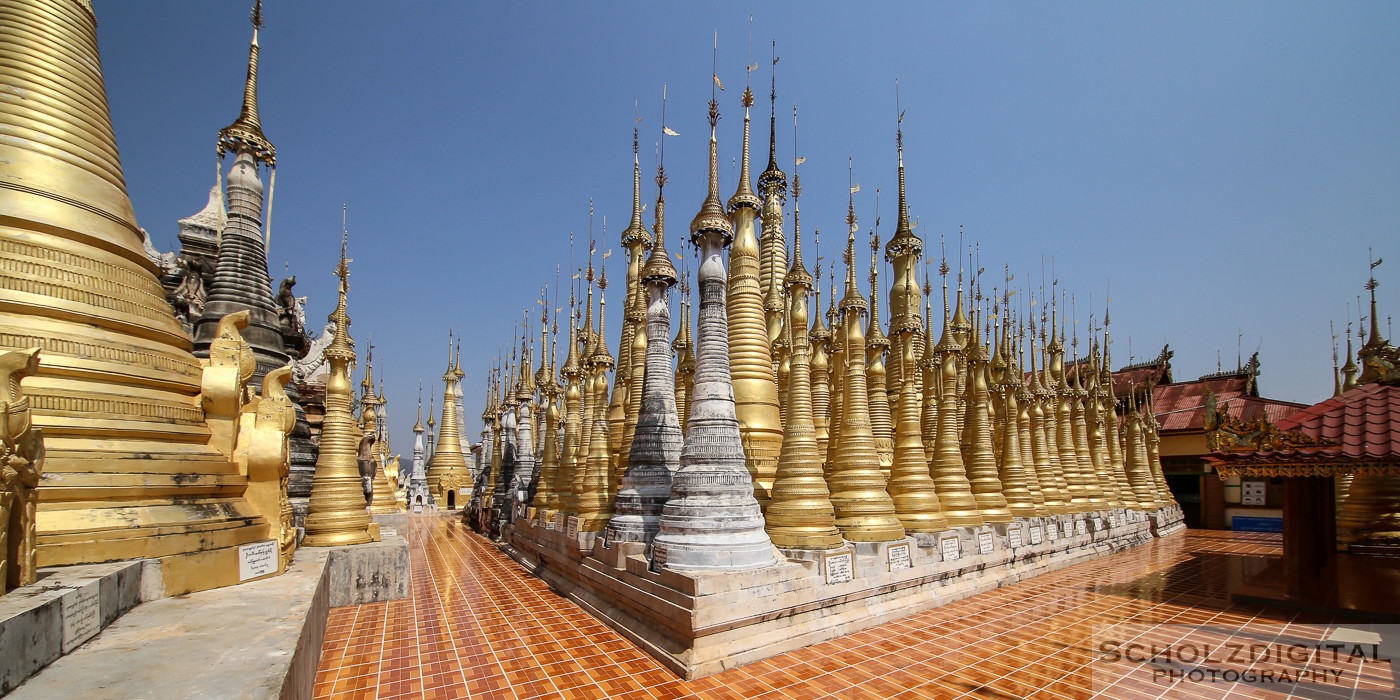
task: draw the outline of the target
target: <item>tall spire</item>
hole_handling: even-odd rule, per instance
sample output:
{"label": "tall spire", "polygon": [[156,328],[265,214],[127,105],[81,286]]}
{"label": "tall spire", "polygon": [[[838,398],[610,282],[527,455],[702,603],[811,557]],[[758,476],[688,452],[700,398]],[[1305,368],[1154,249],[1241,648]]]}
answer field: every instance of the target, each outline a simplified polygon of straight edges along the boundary
{"label": "tall spire", "polygon": [[[786,282],[787,263],[783,225],[783,205],[786,199],[786,176],[776,163],[776,87],[775,70],[770,95],[770,155],[768,167],[759,177],[759,190],[763,197],[762,220],[763,229],[759,257],[759,282],[770,345],[778,342],[781,336],[780,329],[785,311],[783,299]],[[774,41],[773,66],[777,63]],[[795,144],[795,110],[794,106],[794,148]]]}
{"label": "tall spire", "polygon": [[708,194],[703,206],[691,224],[692,240],[700,247],[702,260],[697,270],[701,296],[696,375],[685,440],[680,454],[680,467],[673,476],[670,498],[663,509],[653,547],[654,562],[664,560],[666,567],[680,570],[735,571],[769,566],[774,563],[774,547],[765,531],[762,513],[754,494],[735,410],[735,390],[731,379],[725,302],[726,276],[722,260],[723,250],[733,238],[733,226],[718,201],[716,124],[720,113],[713,95],[708,109],[711,128]]}
{"label": "tall spire", "polygon": [[[839,433],[834,439],[836,456],[829,468],[828,482],[836,515],[836,524],[846,539],[852,541],[892,541],[904,537],[904,528],[896,517],[894,503],[886,490],[870,420],[865,371],[865,339],[861,327],[861,316],[868,307],[857,286],[855,274],[855,229],[852,223],[846,250],[847,280],[845,297],[841,301],[845,356],[843,402]],[[853,204],[849,220],[854,221]]]}
{"label": "tall spire", "polygon": [[[812,290],[813,278],[806,270],[801,255],[801,235],[794,204],[794,253],[791,267],[785,277],[788,290],[789,312],[788,326],[791,331],[791,364],[786,395],[787,414],[782,446],[770,504],[765,514],[766,528],[775,545],[782,548],[828,549],[840,546],[843,538],[835,526],[835,514],[824,475],[813,417],[809,344],[806,334],[809,295]],[[796,166],[794,172],[794,202],[801,195]]]}
{"label": "tall spire", "polygon": [[370,520],[366,511],[357,458],[361,434],[352,412],[353,402],[349,366],[357,357],[349,339],[350,319],[347,312],[349,261],[347,256],[348,230],[344,223],[345,210],[343,206],[342,241],[340,256],[335,272],[339,280],[337,305],[329,318],[337,325],[333,339],[323,354],[331,365],[325,399],[326,411],[322,426],[321,442],[310,499],[310,510],[305,519],[305,546],[333,546],[363,543],[377,539],[371,532]]}
{"label": "tall spire", "polygon": [[664,170],[658,162],[655,242],[641,276],[647,295],[644,327],[637,330],[642,341],[632,352],[645,355],[643,369],[637,370],[634,379],[639,410],[627,460],[627,470],[622,476],[608,527],[610,541],[648,542],[654,538],[659,526],[659,519],[670,494],[672,474],[679,466],[682,438],[677,407],[675,386],[672,380],[670,352],[665,342],[670,332],[668,291],[676,282],[676,272],[665,245],[664,232]]}
{"label": "tall spire", "polygon": [[[772,317],[766,313],[763,287],[763,262],[757,235],[756,220],[764,208],[765,237],[769,235],[768,225],[774,222],[771,196],[766,204],[754,195],[749,185],[750,108],[753,103],[752,91],[746,87],[741,100],[745,109],[743,151],[738,189],[729,202],[733,234],[729,254],[726,299],[728,354],[737,417],[743,442],[747,468],[753,478],[754,495],[762,507],[766,507],[782,443],[782,418],[778,393],[777,374],[772,351],[772,341],[778,337],[782,316],[781,289],[774,299]],[[781,222],[781,211],[777,211],[776,220]]]}
{"label": "tall spire", "polygon": [[276,157],[275,148],[262,133],[257,104],[257,77],[259,52],[258,31],[263,25],[261,0],[255,0],[251,18],[254,29],[250,49],[243,101],[239,116],[232,124],[220,130],[217,145],[217,153],[221,157],[228,152],[248,151],[260,162],[275,167]]}

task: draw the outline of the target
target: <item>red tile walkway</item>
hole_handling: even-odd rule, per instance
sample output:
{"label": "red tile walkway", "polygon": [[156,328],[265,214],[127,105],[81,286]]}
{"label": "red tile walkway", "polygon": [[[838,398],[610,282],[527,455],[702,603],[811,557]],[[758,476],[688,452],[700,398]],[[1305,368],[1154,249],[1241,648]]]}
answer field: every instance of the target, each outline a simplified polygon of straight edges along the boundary
{"label": "red tile walkway", "polygon": [[[413,566],[412,599],[332,609],[315,688],[316,698],[660,698],[957,698],[1186,698],[1193,700],[1302,697],[1335,698],[1397,697],[1388,662],[1353,663],[1341,681],[1283,685],[1154,681],[1144,667],[1096,661],[1093,651],[1108,633],[1144,642],[1321,639],[1330,629],[1328,620],[1231,604],[1227,591],[1229,583],[1262,570],[1279,552],[1277,535],[1198,531],[1179,534],[1108,557],[1072,566],[903,619],[698,680],[681,681],[624,638],[559,595],[450,516],[415,517],[410,534]],[[1209,625],[1213,631],[1204,633],[1173,625]],[[1261,659],[1253,670],[1272,667]]]}

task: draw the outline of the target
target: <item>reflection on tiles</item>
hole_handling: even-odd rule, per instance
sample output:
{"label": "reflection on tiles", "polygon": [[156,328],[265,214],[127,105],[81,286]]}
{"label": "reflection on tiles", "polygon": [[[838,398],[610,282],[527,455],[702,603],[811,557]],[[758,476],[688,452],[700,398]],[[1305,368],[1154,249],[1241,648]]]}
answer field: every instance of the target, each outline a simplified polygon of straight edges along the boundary
{"label": "reflection on tiles", "polygon": [[[1287,698],[1289,693],[1241,684],[1154,684],[1128,669],[1095,664],[1094,635],[1112,624],[1141,635],[1137,639],[1172,643],[1194,633],[1185,625],[1205,625],[1234,634],[1319,639],[1331,620],[1235,605],[1228,600],[1228,584],[1252,569],[1251,561],[1280,555],[1278,535],[1191,530],[1120,553],[1051,572],[916,615],[702,679],[683,682],[607,626],[595,620],[450,516],[426,516],[413,519],[410,535],[413,562],[412,599],[333,609],[315,685],[316,698],[637,698],[872,698],[882,700],[924,698],[1178,698]],[[1365,697],[1370,690],[1394,693],[1389,665],[1367,669],[1353,688],[1301,689],[1293,697]]]}

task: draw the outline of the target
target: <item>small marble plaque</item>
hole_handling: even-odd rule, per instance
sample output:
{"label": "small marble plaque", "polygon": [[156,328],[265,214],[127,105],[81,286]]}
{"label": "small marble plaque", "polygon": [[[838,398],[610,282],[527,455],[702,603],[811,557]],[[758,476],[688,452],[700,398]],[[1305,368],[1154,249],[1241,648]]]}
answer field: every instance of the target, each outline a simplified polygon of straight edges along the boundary
{"label": "small marble plaque", "polygon": [[1074,536],[1075,529],[1075,525],[1070,522],[1064,522],[1063,525],[1063,533],[1062,533],[1065,538],[1070,538]]}
{"label": "small marble plaque", "polygon": [[1030,527],[1029,541],[1032,546],[1040,545],[1043,542],[1042,527],[1038,525]]}
{"label": "small marble plaque", "polygon": [[664,546],[659,548],[653,546],[652,556],[649,565],[649,570],[655,572],[661,570],[666,565],[667,559],[667,550]]}
{"label": "small marble plaque", "polygon": [[556,520],[555,529],[559,531],[566,531],[566,522],[567,516],[563,512],[556,515],[555,522]]}
{"label": "small marble plaque", "polygon": [[1008,546],[1012,549],[1016,549],[1023,546],[1023,537],[1021,529],[1013,526],[1008,531]]}
{"label": "small marble plaque", "polygon": [[1103,518],[1099,517],[1094,517],[1094,532],[1102,532],[1104,529],[1104,522]]}
{"label": "small marble plaque", "polygon": [[277,572],[278,563],[277,544],[275,540],[266,540],[239,546],[239,564],[240,582]]}
{"label": "small marble plaque", "polygon": [[888,561],[890,571],[912,568],[912,563],[910,553],[910,544],[905,543],[890,546],[887,550]]}
{"label": "small marble plaque", "polygon": [[942,538],[940,541],[940,550],[943,561],[950,561],[958,559],[960,555],[960,544],[959,539],[955,536]]}
{"label": "small marble plaque", "polygon": [[557,528],[557,519],[553,518],[545,519],[545,526],[547,530],[551,531],[555,531]]}
{"label": "small marble plaque", "polygon": [[993,550],[993,534],[989,531],[977,532],[978,553],[982,555],[990,554]]}
{"label": "small marble plaque", "polygon": [[97,634],[101,626],[100,581],[95,580],[81,587],[64,594],[61,599],[62,629],[62,647],[65,654]]}
{"label": "small marble plaque", "polygon": [[1059,537],[1060,531],[1060,527],[1058,523],[1052,523],[1048,527],[1046,531],[1049,540],[1052,542],[1056,541]]}
{"label": "small marble plaque", "polygon": [[572,539],[578,537],[579,525],[579,520],[577,516],[569,516],[567,520],[567,525],[566,536]]}
{"label": "small marble plaque", "polygon": [[393,528],[387,528],[381,527],[381,538],[385,538],[395,536],[397,536],[397,531]]}
{"label": "small marble plaque", "polygon": [[1084,535],[1088,534],[1087,520],[1081,519],[1077,519],[1075,522],[1075,531],[1077,535]]}
{"label": "small marble plaque", "polygon": [[853,581],[853,571],[854,553],[849,551],[825,556],[824,561],[826,569],[826,584],[833,584]]}

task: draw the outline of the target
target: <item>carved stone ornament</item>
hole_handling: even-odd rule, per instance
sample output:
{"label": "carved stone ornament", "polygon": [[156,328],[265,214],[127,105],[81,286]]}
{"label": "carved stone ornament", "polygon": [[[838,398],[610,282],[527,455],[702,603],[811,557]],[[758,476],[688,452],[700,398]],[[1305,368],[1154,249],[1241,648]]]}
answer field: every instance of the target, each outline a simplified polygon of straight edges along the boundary
{"label": "carved stone ornament", "polygon": [[33,426],[29,399],[21,393],[20,380],[37,372],[39,361],[39,347],[0,354],[0,524],[0,550],[6,554],[1,566],[6,589],[32,584],[36,581],[35,518],[37,497],[36,492],[42,470],[44,451],[42,431]]}

